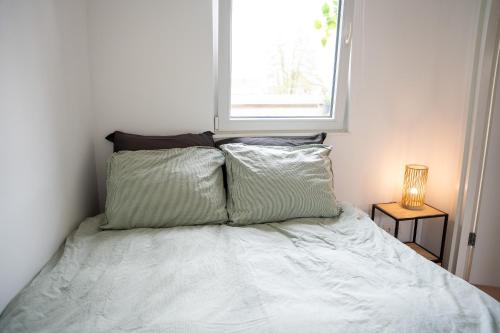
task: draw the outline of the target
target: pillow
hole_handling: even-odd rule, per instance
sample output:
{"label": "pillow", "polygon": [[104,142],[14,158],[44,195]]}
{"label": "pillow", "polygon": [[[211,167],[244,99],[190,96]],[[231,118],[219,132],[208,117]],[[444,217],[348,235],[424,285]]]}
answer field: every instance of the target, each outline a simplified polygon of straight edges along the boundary
{"label": "pillow", "polygon": [[114,152],[125,150],[133,151],[140,150],[155,150],[160,149],[183,148],[195,146],[203,146],[216,147],[213,138],[213,133],[209,131],[199,134],[185,134],[170,136],[144,136],[116,131],[106,136],[106,139],[114,143]]}
{"label": "pillow", "polygon": [[216,148],[202,147],[192,147],[161,150],[126,151],[114,153],[108,162],[107,195],[105,207],[105,221],[101,229],[126,229],[144,227],[170,227],[184,225],[195,225],[211,223],[218,223],[227,221],[226,202],[221,167],[224,163],[224,154]]}
{"label": "pillow", "polygon": [[326,137],[326,133],[321,133],[311,136],[288,136],[274,137],[270,136],[266,137],[238,137],[225,139],[215,142],[215,145],[220,148],[220,146],[224,144],[237,143],[243,143],[249,145],[277,146],[296,146],[308,144],[322,144]]}
{"label": "pillow", "polygon": [[239,225],[279,221],[293,218],[306,217],[334,217],[341,214],[334,195],[333,176],[329,154],[331,150],[329,146],[318,144],[289,147],[255,146],[240,144],[228,144],[220,146],[226,156],[226,164],[228,188],[228,196],[227,209],[229,214],[230,224]]}

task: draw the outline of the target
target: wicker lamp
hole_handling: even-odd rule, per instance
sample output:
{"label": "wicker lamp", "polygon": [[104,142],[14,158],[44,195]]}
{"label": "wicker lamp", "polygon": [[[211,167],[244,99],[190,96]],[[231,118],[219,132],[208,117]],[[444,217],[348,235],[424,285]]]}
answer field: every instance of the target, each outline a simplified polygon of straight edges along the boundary
{"label": "wicker lamp", "polygon": [[410,164],[406,165],[403,188],[402,199],[401,205],[405,208],[415,210],[421,209],[424,207],[425,189],[426,184],[428,175],[428,167],[423,165]]}

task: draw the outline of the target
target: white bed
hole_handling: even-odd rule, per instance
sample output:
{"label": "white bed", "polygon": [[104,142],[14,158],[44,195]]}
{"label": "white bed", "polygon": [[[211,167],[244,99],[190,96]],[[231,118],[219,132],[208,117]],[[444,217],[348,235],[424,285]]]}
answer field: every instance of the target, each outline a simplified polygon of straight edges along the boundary
{"label": "white bed", "polygon": [[153,332],[494,332],[500,331],[500,304],[481,291],[423,258],[377,227],[366,214],[348,204],[343,204],[344,213],[337,219],[297,219],[284,222],[235,227],[220,225],[115,231],[100,231],[101,216],[88,219],[69,237],[60,255],[52,259],[37,277],[7,307],[0,318],[0,332],[107,332],[120,331]]}

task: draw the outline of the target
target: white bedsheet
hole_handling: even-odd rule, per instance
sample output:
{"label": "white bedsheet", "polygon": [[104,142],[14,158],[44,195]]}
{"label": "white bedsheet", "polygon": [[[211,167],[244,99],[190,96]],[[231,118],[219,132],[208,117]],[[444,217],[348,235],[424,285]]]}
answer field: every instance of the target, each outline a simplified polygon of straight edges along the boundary
{"label": "white bedsheet", "polygon": [[221,225],[120,231],[99,231],[100,216],[88,219],[68,238],[61,256],[53,260],[7,307],[0,318],[0,332],[101,332],[126,331],[149,332],[484,332],[500,332],[500,304],[486,294],[423,258],[380,229],[361,211],[344,204],[344,212],[339,219],[298,219],[285,222],[239,227]]}

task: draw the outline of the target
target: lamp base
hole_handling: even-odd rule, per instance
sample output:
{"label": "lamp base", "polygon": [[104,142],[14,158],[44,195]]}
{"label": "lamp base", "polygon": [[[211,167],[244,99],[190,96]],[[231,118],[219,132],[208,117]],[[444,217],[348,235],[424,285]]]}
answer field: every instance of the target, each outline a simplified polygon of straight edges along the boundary
{"label": "lamp base", "polygon": [[420,206],[409,206],[402,203],[400,203],[401,206],[406,209],[411,210],[423,210],[425,206],[424,204]]}

